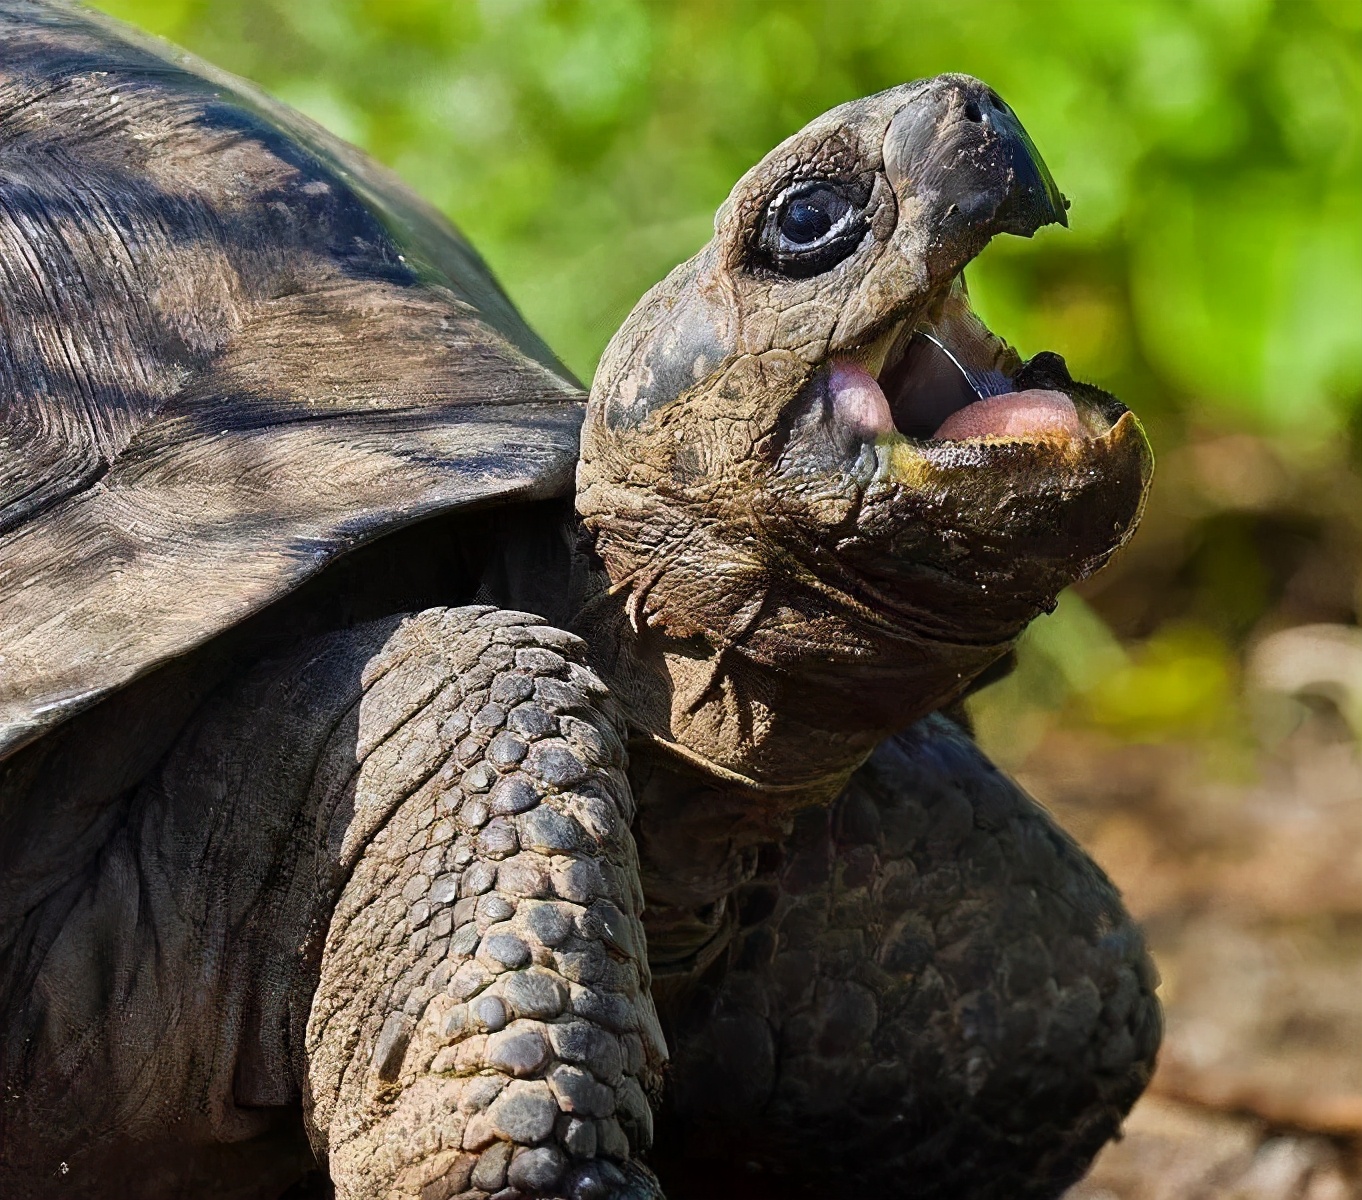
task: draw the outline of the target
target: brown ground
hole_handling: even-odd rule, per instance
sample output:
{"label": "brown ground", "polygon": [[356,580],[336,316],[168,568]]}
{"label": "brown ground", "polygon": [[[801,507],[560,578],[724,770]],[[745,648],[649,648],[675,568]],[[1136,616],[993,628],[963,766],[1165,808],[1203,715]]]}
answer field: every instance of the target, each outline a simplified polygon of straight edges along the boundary
{"label": "brown ground", "polygon": [[1155,1080],[1127,1123],[1125,1139],[1106,1149],[1088,1180],[1071,1190],[1067,1200],[1345,1200],[1362,1196],[1362,757],[1335,715],[1312,718],[1274,751],[1261,753],[1254,777],[1231,782],[1186,747],[1119,745],[1092,734],[1052,732],[1019,774],[1030,790],[1047,803],[1112,874],[1147,931],[1161,974],[1168,1033]]}

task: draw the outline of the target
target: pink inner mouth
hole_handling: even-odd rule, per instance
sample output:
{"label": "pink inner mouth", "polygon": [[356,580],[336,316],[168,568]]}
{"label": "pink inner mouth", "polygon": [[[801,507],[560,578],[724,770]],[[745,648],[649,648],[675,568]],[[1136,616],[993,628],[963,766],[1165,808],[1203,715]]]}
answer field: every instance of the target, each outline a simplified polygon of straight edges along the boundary
{"label": "pink inner mouth", "polygon": [[876,379],[858,363],[850,360],[836,359],[830,365],[827,389],[836,422],[868,439],[895,431],[895,426],[888,400]]}
{"label": "pink inner mouth", "polygon": [[[949,414],[931,435],[931,440],[957,440],[996,437],[1029,440],[1056,438],[1083,438],[1088,436],[1071,399],[1059,391],[1033,389],[986,397],[964,405]],[[898,431],[892,407],[878,381],[863,366],[851,360],[833,360],[829,369],[828,394],[837,421],[868,439]]]}
{"label": "pink inner mouth", "polygon": [[1074,404],[1069,397],[1058,391],[1035,389],[989,397],[970,404],[948,417],[933,435],[933,440],[955,440],[995,436],[1023,439],[1035,439],[1055,437],[1082,438],[1086,435]]}

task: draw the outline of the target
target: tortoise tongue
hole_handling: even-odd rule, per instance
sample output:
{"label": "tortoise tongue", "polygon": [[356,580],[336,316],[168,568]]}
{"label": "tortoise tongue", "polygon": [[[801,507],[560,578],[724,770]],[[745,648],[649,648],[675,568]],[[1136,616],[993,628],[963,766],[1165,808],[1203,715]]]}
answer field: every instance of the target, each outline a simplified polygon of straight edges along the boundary
{"label": "tortoise tongue", "polygon": [[1013,390],[1023,365],[1016,352],[987,328],[971,310],[963,275],[957,277],[941,302],[912,333],[900,357],[881,375],[882,392],[887,398],[896,428],[906,436],[926,440],[957,440],[992,437],[1022,439],[1083,438],[1086,432],[1070,397],[1056,390]]}
{"label": "tortoise tongue", "polygon": [[967,405],[951,414],[934,432],[931,440],[952,440],[989,437],[1031,439],[1051,437],[1082,438],[1086,435],[1073,401],[1061,392],[1050,390],[1027,390],[988,397]]}

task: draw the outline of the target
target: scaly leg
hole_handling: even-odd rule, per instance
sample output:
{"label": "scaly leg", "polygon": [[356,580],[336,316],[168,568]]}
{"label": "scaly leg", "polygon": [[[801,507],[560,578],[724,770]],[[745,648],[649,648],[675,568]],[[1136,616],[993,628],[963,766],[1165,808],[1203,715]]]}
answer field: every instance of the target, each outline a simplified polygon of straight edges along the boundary
{"label": "scaly leg", "polygon": [[952,722],[934,716],[882,746],[829,810],[804,812],[770,864],[733,896],[737,927],[726,952],[662,1013],[674,1054],[654,1162],[675,1200],[775,1197],[1034,1200],[1059,1196],[1111,1135],[1148,1080],[1161,1029],[1153,973],[1138,933],[1106,877],[1030,798],[991,765]]}
{"label": "scaly leg", "polygon": [[334,859],[346,877],[326,937],[307,1033],[308,1116],[341,1200],[407,1195],[432,1200],[544,1195],[577,1200],[654,1200],[661,1195],[653,1176],[634,1160],[652,1141],[650,1094],[658,1090],[665,1051],[649,992],[629,786],[619,730],[603,686],[580,662],[581,642],[524,614],[474,608],[425,612],[406,621],[364,669],[357,727],[340,730],[325,754],[319,781]]}

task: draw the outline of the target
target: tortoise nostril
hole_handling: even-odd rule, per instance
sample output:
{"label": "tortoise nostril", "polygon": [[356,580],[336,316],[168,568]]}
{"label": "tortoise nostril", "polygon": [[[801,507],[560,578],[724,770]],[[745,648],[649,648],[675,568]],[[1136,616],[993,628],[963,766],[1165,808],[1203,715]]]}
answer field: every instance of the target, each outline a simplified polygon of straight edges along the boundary
{"label": "tortoise nostril", "polygon": [[963,114],[967,120],[977,123],[982,121],[983,115],[979,106],[975,100],[969,99],[963,107]]}

